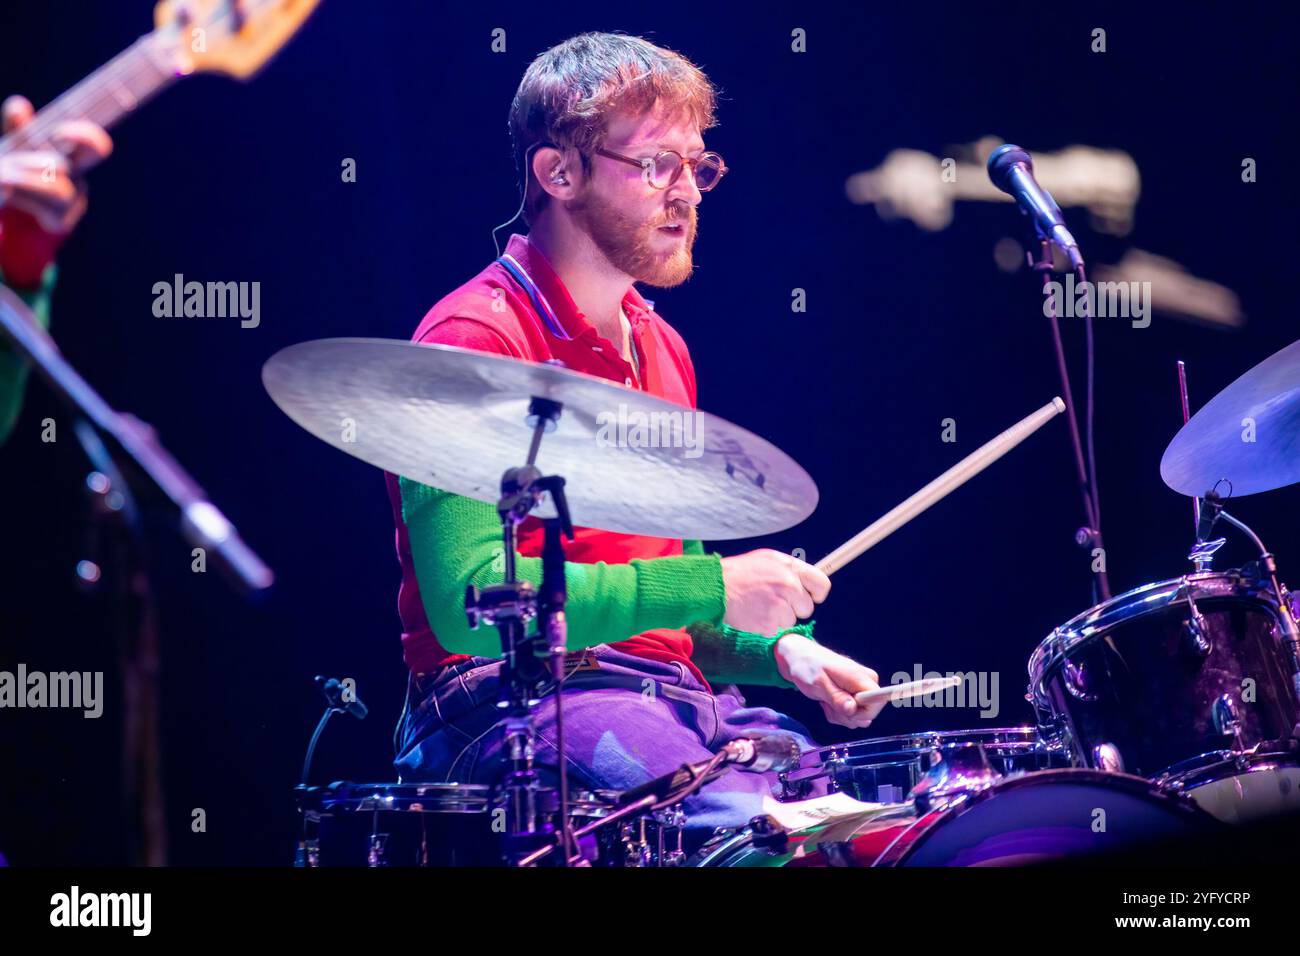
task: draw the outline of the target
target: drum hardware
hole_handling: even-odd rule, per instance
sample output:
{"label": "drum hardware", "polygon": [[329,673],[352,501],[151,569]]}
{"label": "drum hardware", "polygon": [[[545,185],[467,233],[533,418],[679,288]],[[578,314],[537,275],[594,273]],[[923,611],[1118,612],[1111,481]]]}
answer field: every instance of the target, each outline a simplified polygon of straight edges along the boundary
{"label": "drum hardware", "polygon": [[[569,830],[568,791],[561,698],[557,685],[563,681],[567,633],[564,611],[566,592],[562,536],[574,539],[565,491],[565,479],[557,475],[543,476],[535,464],[544,433],[555,431],[563,406],[558,402],[535,396],[529,401],[527,423],[533,429],[525,466],[507,469],[500,480],[501,496],[497,504],[502,530],[504,565],[503,582],[480,589],[472,585],[466,590],[465,611],[471,630],[484,623],[498,628],[504,661],[498,706],[507,712],[502,724],[509,767],[502,789],[506,797],[506,821],[502,842],[505,858],[515,864],[558,837],[562,848],[560,864],[568,866],[576,854]],[[555,725],[558,772],[558,834],[550,821],[555,818],[549,802],[557,792],[543,786],[535,766],[535,715],[548,676],[556,682]],[[544,518],[543,572],[540,593],[516,577],[516,530],[546,495],[555,508],[556,516]],[[528,635],[528,623],[537,618],[536,633]]]}
{"label": "drum hardware", "polygon": [[1088,691],[1086,664],[1077,664],[1067,661],[1064,670],[1065,685],[1068,691],[1074,698],[1084,701],[1097,701],[1097,696]]}
{"label": "drum hardware", "polygon": [[650,867],[654,866],[671,867],[681,866],[686,860],[683,844],[686,817],[680,806],[675,805],[652,813],[648,819],[644,816],[622,826],[618,832],[624,849],[622,865],[632,867]]}
{"label": "drum hardware", "polygon": [[749,822],[749,829],[753,846],[767,852],[772,855],[779,855],[786,852],[789,844],[790,831],[772,816],[764,814],[753,817]]}
{"label": "drum hardware", "polygon": [[1092,753],[1092,761],[1091,765],[1097,769],[1107,772],[1123,773],[1125,769],[1122,755],[1117,747],[1112,743],[1104,741],[1094,746]]}
{"label": "drum hardware", "polygon": [[1245,748],[1242,738],[1242,724],[1239,709],[1233,697],[1227,694],[1223,694],[1214,701],[1211,707],[1211,717],[1213,725],[1220,735],[1232,737],[1234,742],[1233,752],[1237,754],[1243,753]]}
{"label": "drum hardware", "polygon": [[[684,822],[680,804],[707,783],[715,779],[732,766],[744,767],[754,772],[784,771],[800,759],[799,747],[789,735],[774,734],[732,739],[707,760],[682,765],[674,771],[617,794],[613,808],[596,821],[572,832],[574,840],[583,838],[610,824],[650,814],[654,819],[670,821],[671,827],[680,828]],[[558,847],[552,841],[518,860],[517,866],[532,866],[542,861]],[[682,855],[681,833],[678,829],[677,847],[671,851],[664,847],[660,859],[680,862]],[[632,858],[641,859],[640,852],[632,850]],[[656,816],[662,811],[669,811],[662,819]]]}
{"label": "drum hardware", "polygon": [[[502,864],[497,823],[506,809],[504,793],[478,784],[360,784],[337,782],[332,785],[295,788],[295,799],[304,821],[304,837],[300,843],[300,866],[489,866]],[[573,865],[620,866],[678,866],[682,858],[681,829],[684,819],[679,808],[671,806],[643,820],[643,825],[626,833],[615,812],[620,793],[574,791],[568,802],[573,826],[579,828],[582,858]],[[542,812],[554,814],[559,799],[552,793]]]}
{"label": "drum hardware", "polygon": [[1207,628],[1205,619],[1198,609],[1190,589],[1185,589],[1187,602],[1190,609],[1190,615],[1183,623],[1183,632],[1186,644],[1190,649],[1194,656],[1201,658],[1207,657],[1212,649],[1212,645],[1206,636]]}
{"label": "drum hardware", "polygon": [[386,864],[384,857],[384,848],[388,839],[388,834],[377,834],[372,834],[370,844],[368,855],[368,866],[373,867],[385,866]]}
{"label": "drum hardware", "polygon": [[943,803],[955,797],[979,791],[992,785],[1002,778],[1003,774],[993,768],[981,743],[966,743],[930,751],[926,756],[929,760],[930,766],[910,794],[919,812],[927,812],[938,803]]}
{"label": "drum hardware", "polygon": [[1211,567],[1214,554],[1226,543],[1227,538],[1219,538],[1208,541],[1196,541],[1187,555],[1187,560],[1193,563],[1196,570],[1206,570]]}
{"label": "drum hardware", "polygon": [[[364,704],[354,696],[349,700],[344,700],[343,685],[339,680],[318,675],[313,679],[326,699],[326,708],[309,741],[305,756],[297,792],[305,791],[308,787],[311,766],[317,746],[328,722],[333,715],[347,713],[359,719],[364,719],[368,712]],[[314,827],[319,820],[304,812],[303,819],[303,833],[296,848],[294,867],[313,867],[319,865],[319,842],[314,835]],[[377,850],[382,857],[382,846]]]}
{"label": "drum hardware", "polygon": [[977,730],[933,731],[854,741],[817,748],[803,753],[797,767],[779,775],[782,801],[806,799],[819,785],[828,793],[842,792],[862,802],[874,804],[903,804],[924,783],[923,790],[944,790],[947,783],[954,789],[974,789],[994,779],[1029,771],[1068,766],[1064,750],[1045,740],[1035,727],[1008,727]]}

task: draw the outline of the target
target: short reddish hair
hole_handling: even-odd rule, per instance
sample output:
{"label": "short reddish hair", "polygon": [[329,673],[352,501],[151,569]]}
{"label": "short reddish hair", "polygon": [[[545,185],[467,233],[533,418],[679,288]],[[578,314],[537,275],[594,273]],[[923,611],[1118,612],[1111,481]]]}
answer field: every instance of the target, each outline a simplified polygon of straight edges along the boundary
{"label": "short reddish hair", "polygon": [[716,91],[704,73],[684,56],[638,37],[608,33],[583,33],[554,46],[534,59],[524,74],[510,109],[509,123],[516,161],[526,186],[525,221],[544,209],[548,195],[537,185],[526,162],[532,146],[542,143],[578,149],[586,170],[590,151],[602,144],[607,133],[609,115],[616,111],[642,115],[657,107],[672,113],[684,112],[703,130],[715,126]]}

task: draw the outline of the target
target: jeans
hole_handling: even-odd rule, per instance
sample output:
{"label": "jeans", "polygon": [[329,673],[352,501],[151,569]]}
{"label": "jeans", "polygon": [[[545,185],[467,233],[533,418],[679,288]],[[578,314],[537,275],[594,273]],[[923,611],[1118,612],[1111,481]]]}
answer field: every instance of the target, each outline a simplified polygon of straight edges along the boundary
{"label": "jeans", "polygon": [[[804,751],[815,746],[803,725],[767,707],[748,707],[738,689],[729,686],[712,695],[681,663],[664,663],[633,656],[604,644],[567,655],[562,704],[569,786],[593,790],[625,790],[677,769],[682,764],[707,760],[720,746],[740,736],[789,734]],[[406,713],[398,730],[397,770],[404,782],[497,784],[507,768],[499,722],[502,714],[496,707],[502,661],[486,658],[475,658],[432,674],[412,677]],[[778,794],[776,773],[753,773],[735,767],[685,800],[685,848],[691,853],[718,828],[743,826],[763,811],[764,796]],[[555,767],[553,680],[537,709],[535,749],[539,771]]]}

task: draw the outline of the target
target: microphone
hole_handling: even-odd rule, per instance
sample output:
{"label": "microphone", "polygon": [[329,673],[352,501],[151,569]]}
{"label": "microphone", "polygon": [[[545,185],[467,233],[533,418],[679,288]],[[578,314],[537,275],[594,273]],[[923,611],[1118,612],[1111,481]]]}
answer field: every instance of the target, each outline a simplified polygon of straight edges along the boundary
{"label": "microphone", "polygon": [[1208,541],[1214,525],[1218,519],[1223,509],[1222,496],[1213,490],[1209,490],[1200,500],[1200,517],[1197,525],[1196,538],[1198,543]]}
{"label": "microphone", "polygon": [[[718,776],[724,766],[735,765],[744,767],[752,772],[784,771],[793,767],[801,755],[798,745],[792,738],[782,735],[768,735],[755,738],[738,738],[725,744],[719,752],[725,758],[714,770],[709,779]],[[676,792],[693,783],[715,763],[713,759],[685,764],[673,771],[623,792],[617,800],[617,806],[625,806],[653,794],[657,803],[666,800]]]}
{"label": "microphone", "polygon": [[738,765],[756,773],[762,773],[774,770],[780,772],[792,769],[798,761],[802,753],[793,738],[783,735],[768,735],[754,738],[742,737],[729,742],[721,749],[730,756],[725,763]]}
{"label": "microphone", "polygon": [[1083,267],[1084,263],[1076,241],[1066,226],[1061,211],[1051,196],[1034,179],[1032,159],[1027,151],[1013,144],[1004,144],[993,151],[988,159],[987,168],[990,179],[997,188],[1013,197],[1022,208],[1032,216],[1040,234],[1052,240],[1064,250],[1076,272]]}
{"label": "microphone", "polygon": [[321,676],[316,676],[315,681],[322,691],[332,709],[350,714],[358,719],[364,719],[368,713],[368,708],[360,699],[353,695],[351,700],[343,701],[343,684],[336,678],[327,679]]}

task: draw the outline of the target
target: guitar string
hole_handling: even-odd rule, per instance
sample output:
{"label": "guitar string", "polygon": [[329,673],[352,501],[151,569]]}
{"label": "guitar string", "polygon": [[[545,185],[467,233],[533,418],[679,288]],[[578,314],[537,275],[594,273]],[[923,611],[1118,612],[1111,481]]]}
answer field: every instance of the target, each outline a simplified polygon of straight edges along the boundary
{"label": "guitar string", "polygon": [[[138,39],[71,89],[62,94],[44,108],[25,126],[14,133],[21,133],[23,140],[33,143],[48,143],[53,127],[67,118],[87,118],[103,103],[114,104],[118,112],[109,122],[129,113],[176,78],[175,74],[159,66],[149,54],[149,45],[158,39],[158,30],[154,30]],[[120,101],[108,88],[111,73],[130,92],[135,102],[130,109],[122,107]],[[128,77],[133,80],[152,72],[156,78],[150,89],[137,95],[130,87]],[[207,23],[208,28],[220,25],[234,13],[233,6],[227,6],[222,12]],[[258,3],[250,13],[255,13],[264,3]],[[0,139],[0,152],[3,146],[6,137]]]}

